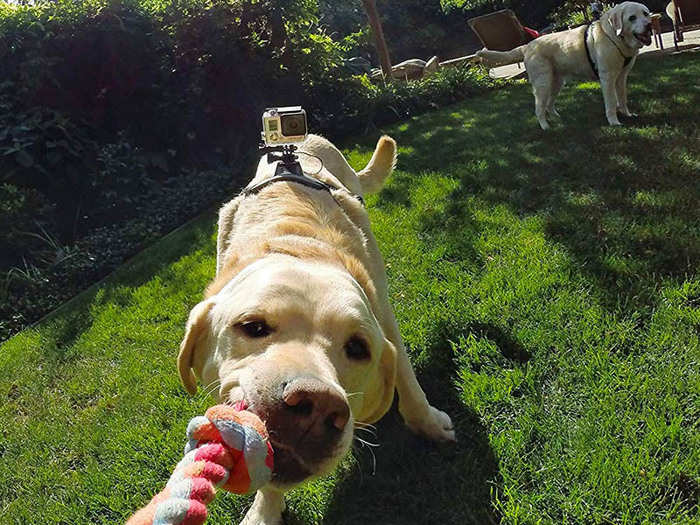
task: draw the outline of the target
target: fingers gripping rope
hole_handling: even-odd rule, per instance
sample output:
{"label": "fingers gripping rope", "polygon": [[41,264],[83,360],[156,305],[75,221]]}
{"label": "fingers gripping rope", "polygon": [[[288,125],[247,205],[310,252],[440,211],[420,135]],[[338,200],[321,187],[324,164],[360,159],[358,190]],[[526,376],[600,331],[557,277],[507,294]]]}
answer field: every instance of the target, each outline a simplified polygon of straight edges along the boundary
{"label": "fingers gripping rope", "polygon": [[213,500],[217,488],[240,494],[251,492],[263,486],[270,480],[273,467],[273,452],[264,423],[255,414],[244,410],[242,403],[234,407],[219,405],[209,408],[204,416],[197,416],[190,421],[187,428],[188,441],[183,459],[178,463],[164,490],[155,496],[148,505],[141,509],[128,520],[126,525],[201,525],[207,518],[206,505]]}

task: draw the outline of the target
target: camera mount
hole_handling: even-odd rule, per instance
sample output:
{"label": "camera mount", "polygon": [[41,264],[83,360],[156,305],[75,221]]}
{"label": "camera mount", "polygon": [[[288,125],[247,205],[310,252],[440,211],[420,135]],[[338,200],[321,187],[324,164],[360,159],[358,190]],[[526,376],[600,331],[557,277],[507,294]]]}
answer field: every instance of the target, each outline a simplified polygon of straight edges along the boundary
{"label": "camera mount", "polygon": [[[260,190],[276,182],[291,182],[318,190],[327,192],[338,205],[343,207],[333,193],[342,189],[332,184],[316,178],[323,168],[323,158],[304,151],[300,153],[316,159],[321,163],[319,170],[310,175],[305,174],[299,161],[296,144],[303,143],[308,135],[306,112],[299,106],[279,108],[269,108],[263,114],[262,119],[263,129],[259,146],[260,155],[266,155],[268,164],[276,163],[275,173],[254,185],[248,186],[242,190],[240,195],[244,197],[257,194]],[[361,195],[349,194],[354,197],[364,206],[364,201]],[[347,188],[342,188],[348,193]]]}
{"label": "camera mount", "polygon": [[260,152],[267,155],[268,164],[278,161],[282,161],[277,166],[275,175],[280,175],[286,173],[290,173],[303,177],[304,175],[302,168],[298,160],[298,156],[296,152],[298,148],[293,144],[288,144],[271,146],[261,143],[259,147]]}
{"label": "camera mount", "polygon": [[[259,146],[260,154],[267,155],[268,164],[278,161],[274,176],[265,179],[255,185],[246,187],[240,194],[244,196],[255,195],[262,189],[275,182],[292,182],[318,190],[328,192],[333,200],[342,207],[333,192],[339,190],[339,188],[316,178],[305,174],[298,159],[297,146],[293,144],[269,145],[262,141]],[[349,194],[355,198],[364,206],[364,201],[361,195]],[[323,159],[305,152],[300,152],[306,155],[317,158],[321,163],[321,170],[323,166]]]}

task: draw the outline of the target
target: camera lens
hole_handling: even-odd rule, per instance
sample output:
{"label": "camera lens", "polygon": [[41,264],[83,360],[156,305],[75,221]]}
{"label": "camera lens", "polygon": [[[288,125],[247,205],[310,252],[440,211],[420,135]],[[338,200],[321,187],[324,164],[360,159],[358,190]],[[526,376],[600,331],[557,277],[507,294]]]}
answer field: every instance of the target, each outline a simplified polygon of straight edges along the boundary
{"label": "camera lens", "polygon": [[306,122],[305,115],[301,114],[296,115],[281,116],[281,123],[282,135],[287,136],[300,136],[306,134]]}

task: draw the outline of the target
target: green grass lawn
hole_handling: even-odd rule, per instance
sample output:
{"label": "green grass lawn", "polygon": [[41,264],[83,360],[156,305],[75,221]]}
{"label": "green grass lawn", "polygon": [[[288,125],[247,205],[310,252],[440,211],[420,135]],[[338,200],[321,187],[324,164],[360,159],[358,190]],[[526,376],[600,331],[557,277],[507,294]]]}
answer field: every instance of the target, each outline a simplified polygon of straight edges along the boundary
{"label": "green grass lawn", "polygon": [[[536,124],[529,86],[521,83],[390,128],[400,147],[399,167],[384,190],[367,203],[387,263],[393,303],[411,356],[430,399],[453,416],[460,442],[454,447],[436,447],[408,434],[394,409],[378,424],[374,449],[357,447],[335,474],[288,494],[287,524],[390,524],[583,523],[587,524],[698,523],[700,474],[700,202],[700,56],[691,54],[640,61],[631,77],[631,106],[643,116],[624,128],[606,127],[599,86],[589,83],[565,88],[558,104],[564,119],[545,134]],[[41,324],[0,347],[0,523],[118,524],[162,487],[181,454],[186,422],[212,402],[204,393],[190,399],[178,383],[174,360],[187,315],[214,272],[215,227],[213,213],[161,241],[96,289],[91,290]],[[251,500],[223,493],[211,507],[211,524],[235,524]],[[371,154],[375,136],[346,148],[353,165],[362,167]]]}

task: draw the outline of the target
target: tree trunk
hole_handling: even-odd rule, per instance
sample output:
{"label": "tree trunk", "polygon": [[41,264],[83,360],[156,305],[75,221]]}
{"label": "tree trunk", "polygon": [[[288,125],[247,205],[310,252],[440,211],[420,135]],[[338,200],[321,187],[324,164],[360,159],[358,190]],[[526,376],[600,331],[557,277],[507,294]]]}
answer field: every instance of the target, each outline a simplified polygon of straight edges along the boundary
{"label": "tree trunk", "polygon": [[382,70],[385,77],[390,80],[392,79],[391,70],[391,63],[387,46],[377,10],[375,0],[362,0],[371,26],[375,41],[375,46],[379,57]]}

